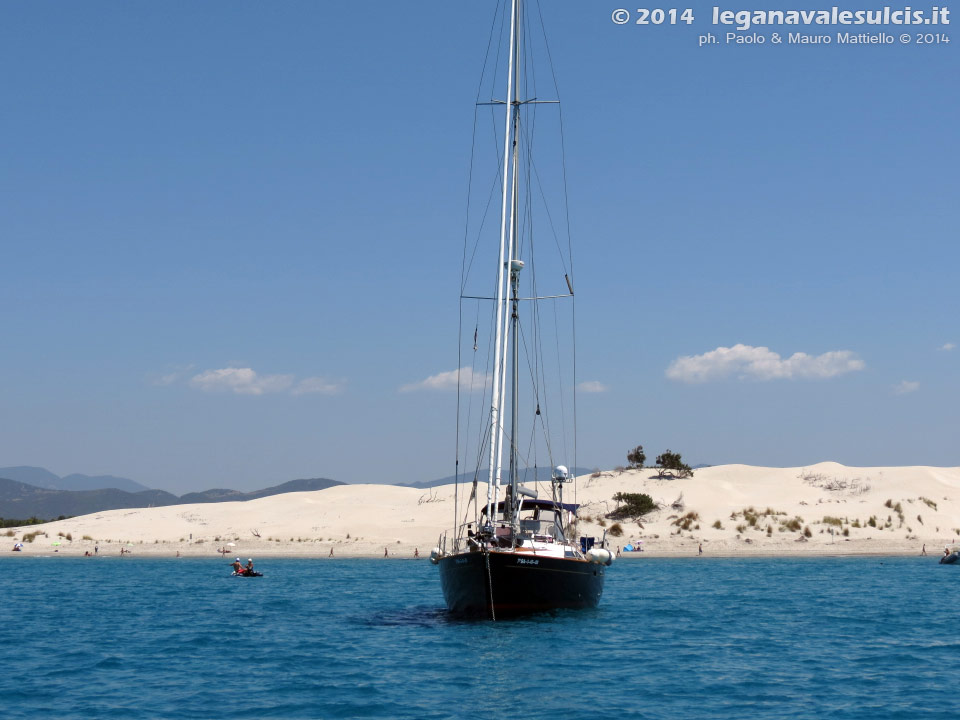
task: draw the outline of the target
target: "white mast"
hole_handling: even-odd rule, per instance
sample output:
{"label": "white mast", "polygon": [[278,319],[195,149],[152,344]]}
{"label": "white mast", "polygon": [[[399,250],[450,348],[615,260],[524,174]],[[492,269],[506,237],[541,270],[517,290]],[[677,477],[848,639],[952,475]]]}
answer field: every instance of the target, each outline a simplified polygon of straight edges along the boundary
{"label": "white mast", "polygon": [[507,258],[513,254],[513,228],[508,223],[508,205],[511,187],[509,176],[511,160],[511,141],[513,134],[511,127],[515,110],[515,65],[517,61],[518,0],[512,0],[511,13],[510,40],[503,162],[503,190],[501,214],[501,227],[497,277],[496,306],[496,319],[493,378],[490,420],[490,456],[487,498],[487,517],[489,522],[493,523],[496,505],[498,501],[502,467],[502,448],[504,428],[500,418],[500,410],[504,399],[505,383],[503,371],[507,352],[506,330],[507,304],[505,297],[504,277]]}

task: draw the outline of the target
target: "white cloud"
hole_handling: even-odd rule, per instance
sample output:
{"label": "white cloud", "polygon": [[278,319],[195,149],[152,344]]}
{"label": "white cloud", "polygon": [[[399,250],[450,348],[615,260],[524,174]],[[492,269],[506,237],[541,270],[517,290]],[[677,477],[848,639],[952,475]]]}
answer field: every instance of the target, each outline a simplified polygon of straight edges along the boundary
{"label": "white cloud", "polygon": [[942,345],[940,349],[946,351],[950,351],[956,348],[956,344],[952,342],[948,342],[943,345]]}
{"label": "white cloud", "polygon": [[342,391],[344,386],[343,382],[330,381],[321,377],[311,377],[300,380],[291,391],[292,395],[315,394],[320,394],[329,395],[336,394]]}
{"label": "white cloud", "polygon": [[258,375],[252,368],[239,368],[230,367],[221,369],[208,370],[194,376],[190,381],[191,385],[207,392],[228,391],[238,394],[257,395],[285,391],[293,385],[294,379],[293,375]]}
{"label": "white cloud", "polygon": [[178,382],[188,374],[195,367],[192,365],[175,366],[168,372],[158,376],[153,377],[152,384],[156,386],[169,386]]}
{"label": "white cloud", "polygon": [[578,384],[578,388],[581,392],[588,393],[599,393],[606,392],[609,388],[601,382],[594,380],[584,381]]}
{"label": "white cloud", "polygon": [[894,393],[898,395],[911,393],[919,389],[920,383],[916,381],[909,381],[905,380],[894,386]]}
{"label": "white cloud", "polygon": [[865,364],[856,354],[849,350],[832,351],[816,356],[798,352],[785,359],[768,348],[738,344],[730,348],[720,347],[700,355],[679,357],[672,362],[665,372],[669,379],[690,383],[706,382],[735,376],[742,380],[750,379],[763,381],[777,379],[824,379],[865,368]]}
{"label": "white cloud", "polygon": [[[400,392],[412,392],[422,390],[453,390],[457,389],[458,369],[441,372],[420,381],[403,385],[399,388]],[[459,370],[460,387],[466,390],[480,390],[491,381],[487,373],[476,373],[469,367],[464,367]]]}

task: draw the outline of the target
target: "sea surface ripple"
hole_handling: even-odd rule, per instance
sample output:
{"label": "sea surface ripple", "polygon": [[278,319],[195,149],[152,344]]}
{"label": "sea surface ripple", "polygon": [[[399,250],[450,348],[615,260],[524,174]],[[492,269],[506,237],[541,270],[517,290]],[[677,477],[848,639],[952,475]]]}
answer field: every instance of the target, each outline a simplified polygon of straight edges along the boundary
{"label": "sea surface ripple", "polygon": [[262,578],[234,578],[220,559],[5,558],[0,569],[0,715],[7,720],[26,718],[551,718],[958,718],[960,706],[952,675],[960,658],[960,642],[952,612],[960,585],[960,567],[938,565],[935,558],[715,559],[634,559],[616,562],[608,573],[604,596],[597,610],[548,614],[502,622],[455,620],[445,613],[436,569],[425,560],[261,560]]}

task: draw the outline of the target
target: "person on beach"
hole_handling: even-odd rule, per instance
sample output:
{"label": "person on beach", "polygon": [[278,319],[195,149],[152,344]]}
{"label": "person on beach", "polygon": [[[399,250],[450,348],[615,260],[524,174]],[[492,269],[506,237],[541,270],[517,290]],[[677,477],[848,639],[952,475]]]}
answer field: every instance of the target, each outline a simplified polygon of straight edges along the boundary
{"label": "person on beach", "polygon": [[330,548],[329,557],[334,557],[334,548],[332,547]]}
{"label": "person on beach", "polygon": [[388,556],[388,550],[385,546],[384,551],[384,558],[387,558]]}
{"label": "person on beach", "polygon": [[94,554],[97,555],[99,550],[98,545],[95,545]]}
{"label": "person on beach", "polygon": [[921,555],[926,556],[927,554],[925,546],[925,543],[922,548],[922,550]]}
{"label": "person on beach", "polygon": [[702,543],[700,543],[699,546],[698,555],[702,556],[703,552]]}
{"label": "person on beach", "polygon": [[415,548],[414,557],[415,559],[420,557],[419,556],[418,548]]}
{"label": "person on beach", "polygon": [[231,565],[235,574],[239,575],[243,573],[243,567],[241,561],[238,556]]}
{"label": "person on beach", "polygon": [[621,555],[621,550],[620,546],[617,546],[616,553],[616,557],[620,557]]}

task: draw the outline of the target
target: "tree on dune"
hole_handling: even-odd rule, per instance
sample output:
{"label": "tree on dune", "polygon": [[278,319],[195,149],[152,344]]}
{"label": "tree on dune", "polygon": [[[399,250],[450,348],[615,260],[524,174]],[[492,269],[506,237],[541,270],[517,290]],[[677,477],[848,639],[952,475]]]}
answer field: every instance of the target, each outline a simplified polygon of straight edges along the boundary
{"label": "tree on dune", "polygon": [[627,453],[628,467],[632,469],[642,468],[646,458],[646,456],[642,445],[639,445]]}
{"label": "tree on dune", "polygon": [[658,476],[661,478],[668,474],[678,478],[692,477],[693,473],[692,469],[687,465],[682,462],[681,453],[675,453],[668,450],[656,457],[655,463],[658,469]]}

